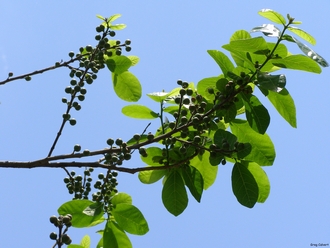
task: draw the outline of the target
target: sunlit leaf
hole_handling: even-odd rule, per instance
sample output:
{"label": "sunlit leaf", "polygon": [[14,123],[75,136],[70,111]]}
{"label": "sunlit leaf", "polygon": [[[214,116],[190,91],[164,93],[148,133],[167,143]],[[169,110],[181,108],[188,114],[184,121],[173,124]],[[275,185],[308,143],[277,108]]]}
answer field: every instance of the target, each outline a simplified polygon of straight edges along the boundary
{"label": "sunlit leaf", "polygon": [[126,24],[112,24],[114,25],[110,25],[109,28],[113,30],[121,30],[125,28],[126,28]]}
{"label": "sunlit leaf", "polygon": [[317,62],[319,64],[324,67],[328,67],[329,65],[325,59],[314,51],[304,44],[300,42],[300,41],[293,37],[292,38],[296,43],[298,46],[303,52],[305,54],[310,58]]}
{"label": "sunlit leaf", "polygon": [[258,14],[276,23],[285,25],[286,24],[286,20],[285,19],[282,15],[275,11],[270,9],[263,9],[259,11]]}
{"label": "sunlit leaf", "polygon": [[268,49],[267,43],[263,37],[256,37],[254,38],[247,39],[241,40],[234,40],[230,42],[230,44],[231,48],[237,51],[246,52],[255,52],[260,50],[264,50]]}
{"label": "sunlit leaf", "polygon": [[217,81],[221,78],[223,78],[223,76],[221,77],[215,77],[205,78],[199,81],[197,85],[197,93],[198,91],[200,95],[201,93],[205,98],[209,100],[213,100],[214,99],[214,95],[208,93],[208,89],[211,88],[215,89]]}
{"label": "sunlit leaf", "polygon": [[283,89],[283,90],[277,93],[277,92],[270,91],[268,92],[267,97],[279,113],[292,127],[297,128],[296,111],[295,105],[293,99],[286,88]]}
{"label": "sunlit leaf", "polygon": [[71,222],[73,227],[88,227],[96,225],[103,222],[104,221],[103,214],[103,206],[101,203],[97,203],[87,200],[74,200],[67,202],[60,206],[57,212],[61,215],[71,214],[72,216],[72,220]]}
{"label": "sunlit leaf", "polygon": [[251,30],[251,32],[261,32],[266,36],[271,37],[275,37],[279,38],[281,33],[280,29],[279,29],[275,26],[271,24],[263,24],[263,25],[256,27]]}
{"label": "sunlit leaf", "polygon": [[228,71],[232,71],[234,68],[234,66],[228,57],[223,53],[219,51],[215,50],[208,50],[209,55],[214,59],[221,69],[223,74],[226,75]]}
{"label": "sunlit leaf", "polygon": [[133,205],[124,203],[119,203],[113,208],[111,212],[119,226],[127,232],[133,234],[139,235],[143,235],[147,233],[149,230],[148,224],[143,215],[139,209]]}
{"label": "sunlit leaf", "polygon": [[132,197],[129,195],[125,193],[121,192],[117,193],[111,198],[111,202],[114,206],[115,205],[122,203],[128,204],[132,204]]}
{"label": "sunlit leaf", "polygon": [[131,66],[135,66],[139,61],[140,60],[138,56],[133,55],[130,55],[126,56],[126,57],[131,60]]}
{"label": "sunlit leaf", "polygon": [[111,16],[107,19],[108,21],[108,23],[110,23],[114,21],[120,17],[121,17],[121,14],[115,14]]}
{"label": "sunlit leaf", "polygon": [[114,73],[119,74],[120,74],[126,71],[131,67],[132,63],[130,59],[125,56],[113,56],[106,60],[106,62],[105,62],[109,70]]}
{"label": "sunlit leaf", "polygon": [[303,39],[307,41],[313,45],[317,44],[316,43],[316,41],[314,37],[309,34],[305,31],[296,27],[292,26],[291,26],[287,28],[289,29],[287,30],[289,30],[294,33],[296,34]]}
{"label": "sunlit leaf", "polygon": [[148,93],[147,96],[151,98],[153,100],[157,102],[161,102],[165,100],[170,94],[169,92],[155,92],[151,93]]}
{"label": "sunlit leaf", "polygon": [[144,105],[132,104],[133,105],[129,105],[122,108],[122,113],[127,116],[132,118],[145,119],[153,119],[158,118],[159,115]]}
{"label": "sunlit leaf", "polygon": [[250,143],[252,148],[250,154],[243,159],[253,161],[257,163],[262,166],[272,165],[275,159],[275,149],[273,144],[270,138],[267,134],[260,134],[254,131],[250,126],[246,120],[237,119],[230,123],[230,127],[234,135],[238,138],[239,142],[246,143]]}
{"label": "sunlit leaf", "polygon": [[113,86],[117,96],[123,100],[130,102],[134,102],[138,101],[141,97],[142,93],[142,89],[141,85],[139,81],[131,72],[127,71],[120,74],[112,73],[113,82]]}
{"label": "sunlit leaf", "polygon": [[[138,177],[141,182],[145,184],[150,184],[154,183],[158,181],[166,175],[166,170],[164,169],[162,170],[147,170],[139,172]],[[149,165],[148,167],[150,167]]]}
{"label": "sunlit leaf", "polygon": [[303,55],[297,54],[299,55],[293,55],[285,57],[285,58],[273,60],[271,61],[273,65],[277,66],[282,68],[299,70],[316,73],[321,73],[321,69],[316,62],[307,57]]}
{"label": "sunlit leaf", "polygon": [[204,188],[205,190],[211,186],[214,182],[216,178],[218,169],[218,166],[213,166],[211,165],[209,160],[210,154],[208,151],[205,151],[203,155],[200,155],[196,156],[190,160],[190,165],[194,167],[200,172],[203,177],[204,184]]}
{"label": "sunlit leaf", "polygon": [[106,248],[104,247],[111,248],[132,248],[132,245],[128,237],[123,229],[116,223],[112,221],[108,221],[105,229],[102,235],[103,237],[99,242],[97,246],[97,248]]}
{"label": "sunlit leaf", "polygon": [[246,167],[246,166],[240,163],[235,163],[234,167],[233,167],[231,179],[232,183],[232,188],[233,192],[237,199],[239,203],[246,207],[253,208],[258,199],[259,194],[259,190],[258,185],[255,179],[251,173]]}
{"label": "sunlit leaf", "polygon": [[106,19],[104,17],[98,14],[97,13],[96,17],[104,21]]}

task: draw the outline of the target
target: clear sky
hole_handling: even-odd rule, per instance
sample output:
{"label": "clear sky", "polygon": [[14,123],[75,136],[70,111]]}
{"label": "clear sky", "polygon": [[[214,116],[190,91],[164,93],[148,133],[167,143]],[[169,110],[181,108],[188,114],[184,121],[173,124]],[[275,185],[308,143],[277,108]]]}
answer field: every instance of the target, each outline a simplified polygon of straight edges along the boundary
{"label": "clear sky", "polygon": [[[298,1],[236,1],[134,1],[130,0],[122,1],[19,1],[1,1],[0,29],[1,33],[0,50],[0,80],[5,79],[10,71],[18,75],[51,66],[57,61],[68,59],[68,51],[78,51],[79,47],[94,43],[95,27],[100,23],[95,14],[108,16],[119,13],[123,16],[116,23],[126,23],[128,28],[117,33],[117,39],[132,39],[132,55],[140,56],[140,63],[131,70],[141,81],[144,95],[139,103],[148,105],[157,111],[159,107],[146,97],[146,93],[164,90],[168,91],[175,87],[178,78],[196,83],[203,78],[220,75],[220,70],[205,50],[218,49],[228,42],[233,32],[239,29],[249,30],[268,21],[257,14],[260,9],[269,8],[303,21],[301,28],[312,34],[318,40],[314,49],[330,62],[329,37],[328,31],[330,2],[326,0],[308,2]],[[149,223],[150,231],[146,236],[130,236],[133,246],[138,248],[203,247],[311,247],[311,244],[330,243],[330,202],[329,195],[330,183],[329,148],[330,130],[328,124],[330,120],[329,108],[330,70],[326,67],[321,75],[297,71],[281,71],[287,75],[287,87],[295,101],[297,110],[298,128],[294,130],[279,116],[266,99],[260,96],[260,100],[268,107],[271,115],[271,124],[268,132],[276,147],[277,157],[273,166],[264,168],[271,182],[271,192],[267,201],[250,209],[241,206],[232,193],[230,180],[232,164],[220,166],[216,183],[204,193],[200,204],[190,197],[189,206],[181,216],[175,217],[167,212],[161,202],[161,182],[151,185],[142,185],[136,175],[119,174],[118,190],[132,195],[134,204],[141,210]],[[62,69],[36,76],[30,82],[18,81],[0,87],[0,160],[27,161],[44,158],[47,154],[58,130],[65,105],[61,103],[61,98],[65,96],[64,89],[69,83],[68,70]],[[57,212],[57,208],[63,203],[71,199],[63,182],[66,173],[59,169],[35,169],[27,170],[1,169],[1,203],[0,220],[1,226],[0,247],[51,247],[53,243],[49,238],[49,233],[56,230],[49,222],[49,217]],[[89,88],[81,111],[72,113],[78,122],[75,127],[67,126],[53,154],[71,153],[74,144],[79,143],[85,149],[95,150],[105,147],[107,137],[129,139],[134,133],[143,131],[148,122],[129,119],[121,114],[121,107],[128,105],[114,96],[109,71],[103,70],[99,75],[99,80]],[[92,236],[92,247],[96,247],[99,237],[95,232],[98,228],[68,230],[75,244],[87,233]],[[134,167],[143,166],[139,158],[134,158],[126,166]],[[294,53],[300,52],[293,44],[288,44],[289,50]],[[157,130],[159,123],[153,122],[149,131]],[[83,170],[75,169],[80,175]]]}

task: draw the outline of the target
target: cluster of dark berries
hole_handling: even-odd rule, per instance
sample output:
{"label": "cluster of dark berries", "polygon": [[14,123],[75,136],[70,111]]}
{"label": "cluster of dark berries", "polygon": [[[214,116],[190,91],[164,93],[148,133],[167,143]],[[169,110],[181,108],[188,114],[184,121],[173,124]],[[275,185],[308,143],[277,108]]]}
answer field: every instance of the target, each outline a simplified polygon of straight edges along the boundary
{"label": "cluster of dark berries", "polygon": [[[55,240],[56,240],[56,244],[62,245],[63,244],[69,245],[72,241],[70,237],[66,233],[66,232],[71,225],[72,227],[71,219],[72,221],[72,216],[69,214],[68,214],[64,216],[60,215],[59,217],[55,216],[51,216],[50,218],[50,222],[55,225],[54,226],[59,228],[60,233],[59,235],[55,232],[50,233],[50,239]],[[64,226],[66,227],[64,231],[62,232]]]}
{"label": "cluster of dark berries", "polygon": [[91,191],[91,183],[92,181],[91,172],[93,172],[93,168],[89,168],[84,170],[84,176],[78,175],[73,171],[70,172],[70,177],[65,177],[64,179],[64,183],[65,183],[68,190],[69,194],[74,194],[73,199],[88,199],[89,194]]}
{"label": "cluster of dark berries", "polygon": [[107,143],[110,147],[116,149],[117,147],[119,151],[115,152],[109,152],[105,154],[105,162],[106,164],[115,165],[122,165],[124,160],[130,160],[131,158],[131,151],[128,146],[126,142],[123,142],[123,140],[119,138],[118,138],[115,140],[111,138],[110,137],[107,141]]}

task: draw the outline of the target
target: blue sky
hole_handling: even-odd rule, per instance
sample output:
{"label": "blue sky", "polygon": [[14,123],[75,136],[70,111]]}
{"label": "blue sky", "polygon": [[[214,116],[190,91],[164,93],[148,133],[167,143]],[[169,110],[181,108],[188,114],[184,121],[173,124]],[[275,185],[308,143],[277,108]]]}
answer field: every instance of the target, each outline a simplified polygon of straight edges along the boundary
{"label": "blue sky", "polygon": [[[94,43],[95,27],[100,23],[95,14],[108,16],[119,13],[123,16],[116,23],[126,23],[128,28],[117,33],[116,39],[124,40],[128,38],[132,40],[132,55],[140,56],[140,63],[131,70],[139,79],[143,87],[143,96],[140,102],[156,110],[160,108],[146,97],[146,93],[164,90],[168,91],[175,87],[177,78],[196,83],[203,78],[221,74],[218,67],[207,53],[207,49],[219,49],[228,42],[233,32],[239,29],[250,30],[254,27],[269,22],[257,14],[258,10],[268,8],[290,15],[303,22],[301,28],[312,34],[318,40],[314,50],[330,61],[328,28],[330,3],[325,0],[304,4],[287,1],[208,1],[166,1],[158,3],[154,1],[79,1],[14,1],[1,1],[0,29],[2,34],[0,45],[0,80],[5,79],[10,70],[18,75],[53,65],[55,61],[66,60],[69,51],[77,51],[79,47]],[[311,243],[330,243],[329,161],[330,157],[328,139],[330,139],[328,101],[330,71],[327,67],[320,75],[296,71],[281,71],[287,75],[287,87],[295,101],[297,110],[298,128],[294,130],[277,114],[267,100],[258,95],[271,114],[271,124],[268,132],[276,147],[277,157],[273,166],[264,168],[271,182],[271,192],[267,201],[250,209],[241,206],[232,193],[230,180],[232,165],[220,166],[216,183],[204,193],[200,204],[190,197],[189,206],[181,216],[175,217],[168,213],[161,203],[161,183],[142,185],[136,175],[119,174],[118,190],[132,195],[134,204],[141,210],[149,223],[150,231],[146,236],[130,236],[134,247],[311,247]],[[0,87],[0,115],[2,120],[0,131],[0,160],[29,161],[42,158],[46,156],[58,130],[64,108],[60,98],[65,96],[64,89],[69,83],[68,70],[62,69],[33,77],[32,82],[16,81]],[[52,242],[48,237],[50,232],[57,230],[48,221],[62,203],[71,199],[62,181],[66,174],[60,169],[37,169],[27,170],[1,169],[1,186],[2,206],[0,218],[3,227],[0,237],[1,247],[52,247]],[[107,137],[129,139],[134,133],[141,132],[148,123],[127,118],[121,114],[121,107],[128,105],[114,96],[109,73],[104,69],[95,84],[89,88],[81,111],[72,113],[79,123],[74,127],[66,127],[54,154],[70,153],[74,144],[79,143],[85,149],[95,150],[105,147]],[[98,242],[97,228],[69,230],[69,234],[76,244],[86,234],[92,235],[92,248]],[[132,167],[144,166],[138,158],[134,158],[126,165]],[[289,43],[288,49],[293,53],[300,52]],[[153,122],[149,131],[158,129],[158,122]]]}

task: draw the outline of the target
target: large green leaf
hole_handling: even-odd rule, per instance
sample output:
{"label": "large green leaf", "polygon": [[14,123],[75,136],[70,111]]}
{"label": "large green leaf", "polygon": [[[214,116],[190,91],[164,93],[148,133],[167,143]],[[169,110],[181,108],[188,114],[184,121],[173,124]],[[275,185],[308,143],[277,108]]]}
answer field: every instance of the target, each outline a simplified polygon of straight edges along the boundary
{"label": "large green leaf", "polygon": [[115,205],[111,212],[119,226],[127,232],[133,234],[139,235],[143,235],[146,234],[149,230],[148,224],[143,215],[139,209],[133,205],[125,203],[118,203],[120,204]]}
{"label": "large green leaf", "polygon": [[121,192],[120,193],[116,193],[111,199],[111,203],[114,205],[116,205],[122,203],[128,204],[132,204],[132,197],[129,195],[125,193]]}
{"label": "large green leaf", "polygon": [[255,179],[251,173],[247,168],[246,166],[240,163],[235,163],[234,167],[233,168],[231,178],[232,184],[232,188],[233,192],[237,199],[239,203],[246,207],[253,208],[258,199],[259,193],[258,185]]}
{"label": "large green leaf", "polygon": [[324,67],[328,67],[329,65],[327,61],[320,55],[314,51],[306,45],[302,43],[297,39],[291,36],[287,35],[286,38],[286,40],[292,41],[296,43],[300,49],[306,55],[320,65]]}
{"label": "large green leaf", "polygon": [[169,95],[171,93],[165,92],[154,92],[152,93],[148,93],[147,96],[151,98],[153,100],[157,102],[161,102],[165,100]]}
{"label": "large green leaf", "polygon": [[296,114],[296,110],[293,98],[291,96],[286,88],[284,88],[284,89],[277,93],[277,92],[268,91],[268,95],[267,96],[270,101],[279,113],[292,127],[296,128],[297,126]]}
{"label": "large green leaf", "polygon": [[213,166],[211,165],[209,160],[210,154],[208,151],[205,151],[203,155],[199,155],[190,160],[190,165],[196,168],[201,174],[203,178],[204,184],[204,188],[205,190],[211,186],[214,182],[216,178],[218,169],[218,166]]}
{"label": "large green leaf", "polygon": [[240,94],[243,100],[245,106],[246,116],[248,122],[251,128],[255,131],[261,134],[265,133],[270,123],[270,116],[267,109],[263,106],[257,97],[251,94],[246,95],[248,94],[241,93],[243,94]]}
{"label": "large green leaf", "polygon": [[283,68],[299,70],[316,73],[321,73],[321,69],[317,63],[313,60],[303,55],[298,54],[300,55],[293,55],[285,57],[285,58],[273,60],[271,61],[273,65]]}
{"label": "large green leaf", "polygon": [[166,172],[166,170],[145,170],[147,171],[143,171],[139,172],[138,177],[141,182],[145,184],[151,184],[156,182],[165,176]]}
{"label": "large green leaf", "polygon": [[132,63],[130,59],[125,56],[113,56],[106,60],[106,64],[109,70],[114,73],[119,74],[120,74],[126,71],[131,67]]}
{"label": "large green leaf", "polygon": [[182,178],[179,171],[175,170],[172,170],[166,179],[162,190],[162,200],[165,207],[169,212],[175,216],[179,215],[184,211],[188,204],[188,198],[183,179]]}
{"label": "large green leaf", "polygon": [[270,138],[267,134],[260,134],[256,132],[251,128],[246,120],[237,119],[230,123],[231,130],[237,137],[240,142],[245,143],[250,143],[252,147],[250,154],[245,157],[245,160],[256,162],[260,165],[272,165],[274,161],[276,156],[274,146]]}
{"label": "large green leaf", "polygon": [[270,191],[270,183],[266,173],[265,172],[261,167],[261,166],[256,163],[252,162],[244,162],[243,160],[242,164],[244,164],[253,176],[258,186],[259,192],[257,203],[258,202],[262,203],[265,202],[269,195]]}
{"label": "large green leaf", "polygon": [[267,45],[267,43],[263,37],[256,37],[254,38],[238,40],[234,40],[230,42],[230,45],[231,49],[242,52],[250,52],[254,53],[255,52],[267,50],[269,49]]}
{"label": "large green leaf", "polygon": [[288,29],[292,32],[296,34],[300,37],[307,41],[313,45],[317,44],[316,43],[316,41],[314,37],[309,34],[305,31],[296,27],[292,26],[288,27]]}
{"label": "large green leaf", "polygon": [[228,71],[232,71],[234,68],[234,66],[230,60],[225,54],[220,51],[214,50],[208,50],[209,55],[214,59],[221,69],[224,75],[228,75],[227,74]]}
{"label": "large green leaf", "polygon": [[65,203],[59,207],[58,212],[61,215],[71,214],[72,216],[72,226],[75,227],[80,227],[78,228],[94,226],[104,221],[103,214],[104,214],[103,210],[103,206],[102,203],[97,203],[87,200],[73,200]]}
{"label": "large green leaf", "polygon": [[216,87],[217,81],[224,77],[223,76],[223,75],[219,77],[213,77],[205,78],[199,81],[197,85],[197,91],[198,93],[203,95],[207,100],[213,100],[215,95],[208,93],[208,89],[211,88],[215,89]]}
{"label": "large green leaf", "polygon": [[131,62],[131,66],[135,66],[139,61],[139,57],[134,55],[128,55],[127,58],[130,59]]}
{"label": "large green leaf", "polygon": [[68,248],[86,248],[84,246],[75,244],[71,244],[66,247]]}
{"label": "large green leaf", "polygon": [[80,244],[81,244],[82,247],[86,248],[90,248],[91,240],[89,236],[87,235],[85,235],[82,239]]}
{"label": "large green leaf", "polygon": [[202,175],[201,174],[197,169],[191,166],[184,166],[182,169],[182,174],[186,185],[189,189],[194,198],[199,202],[201,201],[201,198],[203,190],[203,184],[204,184]]}
{"label": "large green leaf", "polygon": [[103,237],[100,241],[97,246],[97,248],[125,248],[131,248],[133,247],[128,237],[123,229],[116,223],[112,221],[108,221],[108,222],[105,229],[103,233]]}
{"label": "large green leaf", "polygon": [[143,119],[154,119],[158,117],[159,115],[144,105],[132,104],[133,105],[129,105],[122,108],[122,113],[127,116],[132,118]]}
{"label": "large green leaf", "polygon": [[157,166],[162,165],[158,162],[163,158],[162,148],[161,150],[159,147],[148,147],[146,150],[148,156],[145,157],[141,156],[141,160],[148,165],[155,166]]}
{"label": "large green leaf", "polygon": [[121,30],[125,28],[126,28],[126,24],[113,24],[109,26],[110,29],[115,30]]}
{"label": "large green leaf", "polygon": [[276,23],[285,25],[286,24],[286,20],[285,19],[282,15],[275,11],[270,9],[263,9],[259,11],[258,14]]}
{"label": "large green leaf", "polygon": [[142,93],[142,89],[141,85],[139,81],[131,72],[127,71],[124,72],[120,74],[112,73],[113,85],[115,91],[118,97],[122,99],[123,100],[130,102],[134,102],[138,101],[141,97]]}

